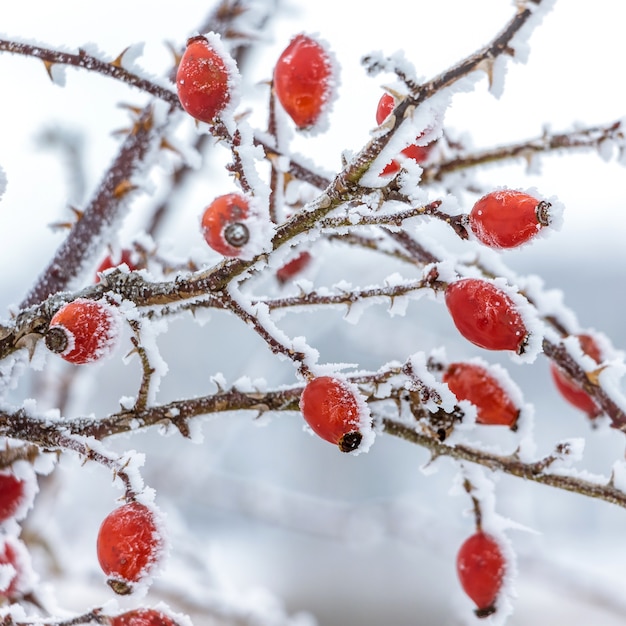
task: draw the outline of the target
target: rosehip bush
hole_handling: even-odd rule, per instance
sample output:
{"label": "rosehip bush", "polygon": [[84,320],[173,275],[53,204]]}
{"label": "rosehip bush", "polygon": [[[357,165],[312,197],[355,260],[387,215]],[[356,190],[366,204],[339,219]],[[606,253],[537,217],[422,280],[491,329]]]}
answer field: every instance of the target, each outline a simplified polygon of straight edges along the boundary
{"label": "rosehip bush", "polygon": [[[5,80],[0,151],[0,254],[4,254],[0,350],[0,622],[4,626],[136,626],[466,623],[486,616],[490,624],[599,623],[611,609],[623,622],[622,590],[626,574],[620,550],[626,495],[624,361],[621,286],[622,219],[620,185],[626,149],[622,111],[604,117],[581,103],[589,94],[595,106],[623,106],[611,56],[598,54],[599,42],[621,42],[615,6],[588,6],[578,30],[564,16],[571,4],[549,0],[520,0],[481,8],[448,0],[371,12],[352,4],[309,3],[301,17],[275,0],[219,0],[204,17],[197,2],[155,7],[113,2],[67,9],[63,0],[49,21],[47,7],[8,2],[0,38],[0,69]],[[33,15],[17,29],[11,24],[23,4]],[[602,612],[586,599],[602,598]]]}

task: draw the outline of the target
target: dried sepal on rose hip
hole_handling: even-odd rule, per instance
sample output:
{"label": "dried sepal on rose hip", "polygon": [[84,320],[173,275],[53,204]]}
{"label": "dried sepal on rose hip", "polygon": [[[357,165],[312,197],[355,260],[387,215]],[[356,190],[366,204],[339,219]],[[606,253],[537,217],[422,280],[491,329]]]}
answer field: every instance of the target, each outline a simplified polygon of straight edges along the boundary
{"label": "dried sepal on rose hip", "polygon": [[496,602],[504,581],[506,570],[506,561],[499,543],[494,537],[482,531],[478,531],[467,539],[460,548],[457,557],[457,572],[459,580],[464,591],[477,606],[476,613],[477,617],[486,617],[496,612]]}
{"label": "dried sepal on rose hip", "polygon": [[[551,375],[558,390],[561,394],[570,404],[583,411],[592,419],[597,417],[602,413],[602,409],[598,406],[591,396],[573,379],[555,363],[551,362],[550,367]],[[599,365],[603,360],[601,351],[596,341],[590,334],[583,334],[576,335],[582,351]]]}
{"label": "dried sepal on rose hip", "polygon": [[328,49],[318,40],[305,34],[298,34],[291,41],[287,47],[281,54],[275,66],[273,74],[273,89],[280,104],[300,130],[314,129],[323,130],[322,122],[334,98],[338,77],[335,63]]}
{"label": "dried sepal on rose hip", "polygon": [[212,249],[227,257],[240,257],[243,250],[250,240],[250,230],[247,221],[250,216],[250,200],[240,193],[230,193],[218,197],[209,205],[205,209],[201,219],[201,229],[205,240]]}
{"label": "dried sepal on rose hip", "polygon": [[110,354],[117,342],[121,327],[120,315],[116,307],[104,301],[95,301],[82,298],[78,298],[60,308],[51,319],[49,327],[45,335],[45,343],[48,349],[62,357],[66,361],[76,364],[83,364],[96,361]]}
{"label": "dried sepal on rose hip", "polygon": [[[435,143],[431,143],[423,146],[415,144],[411,144],[402,150],[401,153],[405,158],[411,159],[417,163],[423,163],[428,159]],[[385,93],[381,97],[377,106],[376,115],[376,121],[380,126],[389,117],[395,106],[395,100],[391,94]],[[398,161],[394,159],[388,164],[387,164],[380,174],[385,175],[389,175],[394,174],[399,171],[400,165]],[[423,135],[423,133],[416,138],[417,142]]]}
{"label": "dried sepal on rose hip", "polygon": [[135,609],[110,618],[109,626],[178,626],[177,622],[163,612],[152,609]]}
{"label": "dried sepal on rose hip", "polygon": [[364,452],[371,444],[372,434],[370,413],[366,403],[355,386],[347,381],[333,376],[320,376],[310,380],[306,385],[301,395],[300,402],[300,410],[309,427],[321,438],[338,446],[342,452],[352,452],[360,448]]}
{"label": "dried sepal on rose hip", "polygon": [[520,354],[524,353],[529,336],[529,332],[516,305],[507,293],[490,281],[472,278],[463,278],[449,284],[445,290],[445,302],[455,325],[459,331],[467,340],[480,347],[490,350],[510,350]]}
{"label": "dried sepal on rose hip", "polygon": [[190,38],[177,68],[176,83],[179,99],[184,110],[194,118],[200,121],[210,123],[221,116],[228,106],[232,104],[238,77],[238,72],[234,62],[225,50],[218,35],[214,32]]}
{"label": "dried sepal on rose hip", "polygon": [[468,218],[470,229],[479,241],[489,247],[499,249],[511,249],[526,243],[535,237],[541,230],[554,222],[556,212],[560,214],[560,208],[555,207],[549,202],[523,191],[508,189],[503,189],[490,192],[477,201],[470,212]]}
{"label": "dried sepal on rose hip", "polygon": [[497,377],[485,366],[472,362],[455,362],[449,364],[445,369],[442,378],[457,399],[469,401],[476,407],[476,422],[485,425],[503,425],[515,430],[520,414],[520,409],[515,403],[502,383],[501,376]]}
{"label": "dried sepal on rose hip", "polygon": [[97,539],[97,555],[101,568],[108,578],[107,582],[114,591],[121,595],[132,593],[134,586],[149,577],[164,555],[164,537],[160,522],[154,509],[136,501],[131,501],[112,511],[101,524]]}

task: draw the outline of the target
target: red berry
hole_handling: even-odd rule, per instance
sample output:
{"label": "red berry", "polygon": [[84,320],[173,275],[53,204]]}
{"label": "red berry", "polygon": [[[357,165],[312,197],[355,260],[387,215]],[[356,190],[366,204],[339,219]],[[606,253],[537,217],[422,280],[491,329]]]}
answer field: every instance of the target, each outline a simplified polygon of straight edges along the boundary
{"label": "red berry", "polygon": [[[552,363],[550,365],[551,374],[557,388],[564,398],[574,406],[582,410],[591,418],[597,417],[603,412],[596,404],[594,400],[581,388],[579,384],[563,371],[556,364]],[[582,351],[593,359],[598,364],[602,361],[602,357],[600,349],[592,336],[585,334],[578,335],[578,338]]]}
{"label": "red berry", "polygon": [[197,120],[210,123],[221,114],[231,100],[232,83],[232,72],[229,68],[221,52],[216,49],[214,41],[210,41],[204,36],[196,36],[188,40],[186,49],[181,58],[176,75],[176,82],[179,99],[185,111]]}
{"label": "red berry", "polygon": [[25,499],[25,485],[24,481],[19,479],[11,472],[0,472],[0,523],[1,523],[15,516]]}
{"label": "red berry", "polygon": [[303,251],[279,268],[276,273],[276,277],[281,284],[284,284],[296,276],[306,268],[310,264],[312,257],[308,251]]}
{"label": "red berry", "polygon": [[462,544],[457,556],[457,573],[462,586],[465,592],[479,608],[476,612],[479,617],[485,617],[495,612],[495,602],[502,585],[505,572],[505,560],[498,542],[492,537],[479,530]]}
{"label": "red berry", "polygon": [[460,362],[450,364],[443,375],[443,380],[458,400],[466,400],[472,403],[477,409],[477,420],[478,424],[495,425],[503,425],[514,428],[518,419],[520,412],[495,376],[489,373],[487,369],[477,364]]}
{"label": "red berry", "polygon": [[145,505],[135,502],[130,502],[112,511],[103,521],[98,534],[97,543],[97,555],[101,568],[109,578],[108,583],[117,594],[129,594],[132,590],[132,583],[138,582],[146,576],[162,555],[163,541],[153,511]]}
{"label": "red berry", "polygon": [[151,609],[136,609],[124,613],[111,618],[110,622],[110,626],[177,626],[177,623],[168,616],[161,612]]}
{"label": "red berry", "polygon": [[235,257],[239,256],[242,248],[249,240],[250,234],[248,228],[244,223],[249,213],[249,201],[243,196],[235,192],[217,197],[205,210],[201,222],[201,226],[204,238],[210,247],[224,256]]}
{"label": "red berry", "polygon": [[362,440],[362,434],[360,428],[362,410],[359,398],[349,384],[342,380],[328,376],[322,376],[313,379],[305,387],[300,399],[300,409],[305,420],[314,432],[323,439],[338,446],[344,452],[349,452],[358,448]]}
{"label": "red berry", "polygon": [[278,100],[299,129],[305,129],[313,126],[318,122],[331,98],[333,89],[333,68],[328,52],[319,42],[304,34],[300,34],[294,37],[280,56],[274,69],[273,86]]}
{"label": "red berry", "polygon": [[52,318],[45,338],[46,346],[52,351],[59,354],[62,358],[71,363],[80,364],[92,362],[108,354],[115,343],[119,333],[119,327],[118,314],[115,308],[107,303],[79,298],[60,308]]}
{"label": "red berry", "polygon": [[[401,151],[402,155],[413,160],[417,163],[425,162],[432,150],[434,144],[430,144],[426,146],[419,146],[415,144],[411,144],[406,148]],[[393,110],[395,103],[394,98],[389,94],[385,92],[380,99],[377,107],[376,116],[376,121],[380,126]],[[391,163],[387,164],[383,170],[381,175],[388,175],[395,174],[400,168],[400,164],[394,159]],[[417,138],[421,138],[421,133]]]}
{"label": "red berry", "polygon": [[529,241],[544,227],[550,224],[550,203],[538,199],[524,192],[506,189],[492,192],[484,196],[476,202],[469,215],[469,224],[472,231],[483,244],[493,248],[513,248]]}
{"label": "red berry", "polygon": [[484,280],[469,278],[465,278],[449,284],[445,291],[445,301],[454,323],[461,334],[468,340],[478,346],[490,350],[512,350],[521,355],[524,351],[528,335],[526,327],[510,296],[492,283]]}
{"label": "red berry", "polygon": [[1,578],[3,586],[0,589],[0,599],[13,599],[22,596],[30,591],[30,558],[25,545],[18,538],[11,536],[4,536],[1,541],[0,546],[0,566],[12,565],[13,571],[8,577],[6,571]]}
{"label": "red berry", "polygon": [[101,281],[99,274],[108,270],[124,264],[132,271],[138,269],[137,265],[133,260],[133,251],[128,249],[122,249],[119,258],[114,259],[112,255],[108,255],[101,263],[96,270],[96,283]]}

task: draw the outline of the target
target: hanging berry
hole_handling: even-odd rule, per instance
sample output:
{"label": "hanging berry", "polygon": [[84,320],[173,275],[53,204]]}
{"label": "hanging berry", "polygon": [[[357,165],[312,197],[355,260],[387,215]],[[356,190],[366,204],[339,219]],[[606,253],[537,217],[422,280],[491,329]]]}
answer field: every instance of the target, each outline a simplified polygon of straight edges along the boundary
{"label": "hanging berry", "polygon": [[475,406],[477,411],[476,423],[487,425],[503,425],[515,429],[521,411],[514,403],[497,378],[484,367],[475,363],[464,362],[450,363],[443,374],[443,380],[458,400],[467,400]]}
{"label": "hanging berry", "polygon": [[99,265],[96,271],[95,281],[96,283],[100,282],[100,274],[110,269],[119,267],[121,265],[125,264],[131,272],[139,268],[138,264],[134,261],[134,251],[127,249],[122,249],[118,257],[115,257],[111,254],[107,255]]}
{"label": "hanging berry", "polygon": [[311,254],[306,250],[301,252],[296,256],[287,262],[276,271],[276,277],[279,283],[284,284],[294,278],[308,267],[312,260]]}
{"label": "hanging berry", "polygon": [[478,346],[490,350],[512,350],[520,354],[524,352],[529,334],[520,314],[510,296],[494,284],[485,280],[470,278],[465,278],[449,284],[445,291],[445,301],[454,323],[461,334],[468,340]]}
{"label": "hanging berry", "polygon": [[338,446],[342,452],[350,452],[356,450],[361,444],[363,437],[363,428],[369,428],[369,413],[365,404],[354,387],[346,381],[330,376],[321,376],[311,380],[305,387],[300,398],[300,409],[305,420],[314,432],[323,439]]}
{"label": "hanging berry", "polygon": [[[555,363],[551,363],[550,366],[551,375],[557,388],[561,394],[570,404],[583,411],[591,418],[597,417],[603,412],[588,393],[583,390],[579,384],[564,371],[558,367]],[[583,353],[590,357],[598,364],[602,362],[602,355],[600,349],[595,340],[591,335],[585,334],[579,334],[578,339]]]}
{"label": "hanging berry", "polygon": [[151,609],[135,609],[110,618],[110,626],[177,626],[176,622],[164,613]]}
{"label": "hanging berry", "polygon": [[[423,146],[411,144],[400,152],[405,157],[413,160],[417,163],[422,163],[427,160],[435,143],[433,143]],[[376,121],[379,126],[389,117],[395,106],[394,97],[385,92],[380,99],[376,111]],[[395,159],[384,167],[381,173],[383,175],[389,175],[394,174],[400,170],[400,164]],[[420,134],[415,140],[419,140],[424,134]]]}
{"label": "hanging berry", "polygon": [[480,617],[485,617],[495,612],[495,604],[502,585],[506,569],[506,564],[500,545],[492,536],[479,531],[467,539],[462,545],[457,556],[457,571],[460,582],[465,592],[477,606],[476,614]]}
{"label": "hanging berry", "polygon": [[187,42],[187,46],[182,56],[177,70],[176,79],[179,100],[186,112],[199,121],[210,123],[220,116],[231,101],[235,79],[237,73],[233,61],[222,48],[219,38],[216,34],[210,33],[206,36],[200,35],[190,38]]}
{"label": "hanging berry", "polygon": [[83,364],[95,361],[109,354],[115,345],[119,335],[120,324],[118,311],[111,305],[102,301],[95,301],[79,298],[60,308],[51,319],[49,328],[45,336],[45,343],[49,350],[58,354],[67,361],[76,364]]}
{"label": "hanging berry", "polygon": [[241,255],[242,249],[248,242],[250,238],[250,232],[245,222],[249,215],[249,202],[247,198],[236,192],[217,197],[205,210],[201,222],[201,226],[204,238],[210,247],[222,255],[230,257],[237,257]]}
{"label": "hanging berry", "polygon": [[146,577],[158,562],[163,552],[163,538],[152,509],[137,502],[130,502],[119,507],[110,513],[103,521],[97,537],[97,555],[102,570],[109,578],[108,583],[115,592],[122,595],[132,593],[133,585]]}
{"label": "hanging berry", "polygon": [[334,66],[329,53],[321,43],[306,34],[299,34],[293,38],[276,63],[273,76],[273,87],[277,98],[298,129],[308,129],[318,124],[328,108],[333,96],[335,83]]}
{"label": "hanging berry", "polygon": [[551,209],[552,205],[548,202],[537,198],[525,192],[507,189],[490,192],[478,200],[473,207],[469,215],[469,225],[472,231],[481,243],[490,247],[500,249],[514,248],[527,242],[537,235],[541,229],[551,224],[552,220]]}

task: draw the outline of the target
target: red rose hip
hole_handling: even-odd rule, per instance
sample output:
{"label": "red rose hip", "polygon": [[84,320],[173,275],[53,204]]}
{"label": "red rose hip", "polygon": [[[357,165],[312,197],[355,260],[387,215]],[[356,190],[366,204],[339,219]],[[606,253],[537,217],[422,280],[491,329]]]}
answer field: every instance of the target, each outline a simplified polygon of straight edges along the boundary
{"label": "red rose hip", "polygon": [[476,407],[477,413],[476,421],[480,424],[491,425],[502,425],[515,428],[521,410],[513,402],[496,377],[491,374],[486,368],[474,363],[458,362],[449,364],[443,375],[443,380],[458,400],[466,400],[470,402]]}
{"label": "red rose hip", "polygon": [[318,41],[304,34],[299,34],[293,38],[276,63],[273,75],[273,88],[280,103],[299,129],[306,129],[314,126],[320,119],[332,98],[334,80],[332,63],[328,52]]}
{"label": "red rose hip", "polygon": [[454,323],[461,334],[468,340],[478,346],[490,350],[510,350],[523,354],[529,334],[521,316],[509,295],[492,283],[482,279],[465,278],[449,284],[445,291],[445,301]]}
{"label": "red rose hip", "polygon": [[525,192],[507,189],[492,192],[482,197],[476,202],[469,215],[469,225],[473,233],[483,244],[493,248],[502,249],[514,248],[529,241],[544,227],[551,223],[550,203],[536,198]]}
{"label": "red rose hip", "polygon": [[189,39],[185,51],[182,56],[177,70],[176,81],[178,96],[182,106],[187,113],[199,121],[210,123],[219,116],[231,101],[232,84],[233,72],[224,57],[224,53],[217,49],[215,35],[211,34],[212,40],[200,35]]}
{"label": "red rose hip", "polygon": [[177,626],[177,623],[164,613],[151,609],[135,609],[110,618],[110,626]]}
{"label": "red rose hip", "polygon": [[300,409],[305,420],[314,432],[323,439],[338,446],[342,452],[350,452],[358,448],[362,441],[361,424],[363,409],[362,404],[351,385],[344,381],[330,376],[322,376],[313,379],[305,386],[300,399]]}
{"label": "red rose hip", "polygon": [[4,599],[12,600],[23,596],[31,591],[31,569],[30,557],[26,547],[18,538],[10,535],[0,538],[0,566],[11,566],[14,570],[9,576],[6,572],[2,577],[2,587],[0,587],[0,600]]}
{"label": "red rose hip", "polygon": [[230,257],[238,257],[241,253],[241,249],[249,241],[250,233],[245,221],[249,215],[249,202],[247,198],[237,193],[232,193],[217,197],[204,211],[201,222],[201,227],[204,238],[210,247],[222,255]]}
{"label": "red rose hip", "polygon": [[480,617],[485,617],[495,612],[495,602],[502,586],[506,568],[505,558],[497,541],[489,535],[479,531],[467,539],[462,545],[457,556],[457,573],[463,589],[477,606],[476,614]]}
{"label": "red rose hip", "polygon": [[[432,150],[434,144],[430,144],[425,146],[419,146],[415,144],[411,144],[400,152],[405,157],[413,160],[417,163],[425,162]],[[395,105],[394,98],[389,94],[385,92],[380,99],[377,107],[376,116],[377,124],[382,124],[392,112]],[[394,159],[391,163],[387,164],[381,173],[383,175],[388,175],[395,174],[400,168],[400,164]],[[417,140],[422,136],[419,134]]]}
{"label": "red rose hip", "polygon": [[143,579],[159,561],[163,550],[163,540],[152,509],[138,502],[130,502],[119,507],[110,513],[101,524],[97,539],[97,552],[98,560],[103,571],[109,578],[108,583],[116,593],[124,595],[132,592],[132,586]]}
{"label": "red rose hip", "polygon": [[76,364],[83,364],[95,361],[109,354],[119,335],[119,319],[117,310],[107,303],[79,298],[60,308],[51,319],[49,328],[45,336],[45,342],[48,349],[58,354],[67,361]]}
{"label": "red rose hip", "polygon": [[125,264],[129,269],[131,271],[138,269],[138,265],[133,261],[133,251],[129,249],[123,249],[118,258],[110,254],[101,262],[96,271],[96,276],[95,283],[100,282],[100,278],[99,274],[108,270],[119,266]]}
{"label": "red rose hip", "polygon": [[287,262],[276,271],[276,277],[279,283],[284,284],[286,283],[302,272],[310,264],[312,257],[310,253],[305,250]]}
{"label": "red rose hip", "polygon": [[25,485],[24,481],[19,479],[11,472],[0,472],[0,523],[14,517],[25,501]]}
{"label": "red rose hip", "polygon": [[[561,394],[570,404],[583,411],[591,418],[597,417],[602,411],[589,394],[582,389],[580,385],[554,363],[550,363],[550,369],[553,380],[557,388]],[[596,342],[592,336],[585,334],[580,334],[578,337],[582,351],[599,364],[602,360],[601,352]]]}

